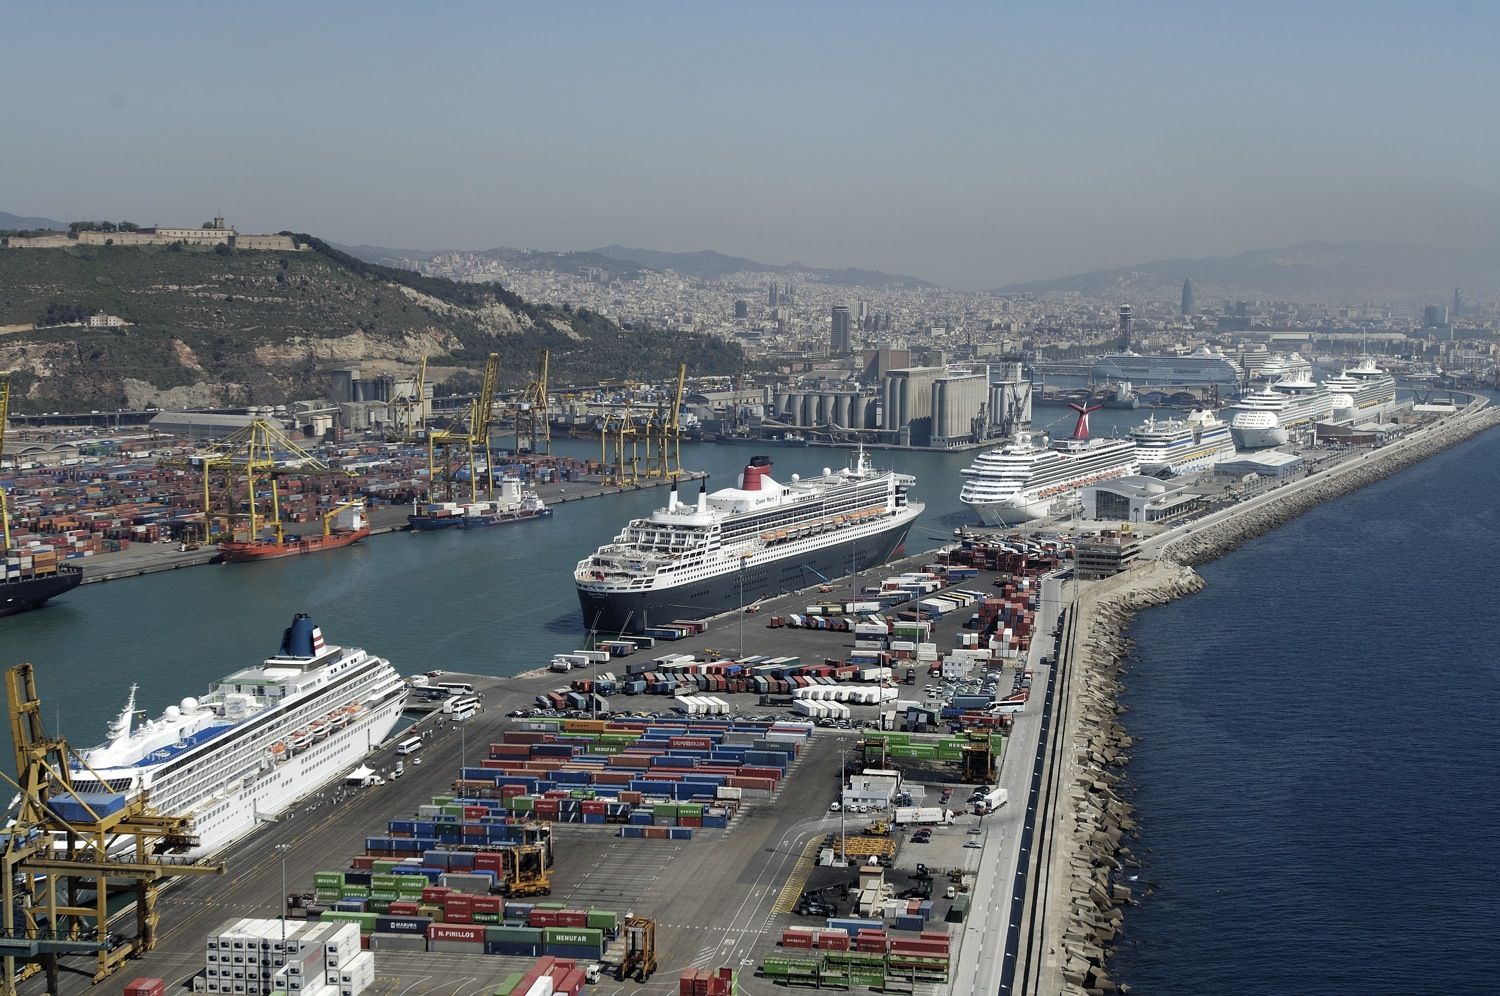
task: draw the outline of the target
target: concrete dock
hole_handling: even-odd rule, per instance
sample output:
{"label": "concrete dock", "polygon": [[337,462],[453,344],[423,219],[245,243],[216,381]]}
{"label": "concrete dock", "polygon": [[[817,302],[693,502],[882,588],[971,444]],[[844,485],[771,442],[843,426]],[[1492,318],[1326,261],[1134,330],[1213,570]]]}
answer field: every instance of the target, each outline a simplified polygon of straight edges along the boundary
{"label": "concrete dock", "polygon": [[[764,957],[777,953],[781,930],[794,923],[821,927],[822,919],[798,917],[790,910],[804,886],[853,879],[853,869],[813,867],[817,848],[843,824],[855,835],[874,817],[829,812],[838,791],[839,747],[858,743],[858,729],[820,728],[771,799],[748,801],[725,830],[698,830],[690,841],[619,838],[614,827],[555,823],[556,872],[551,900],[652,917],[657,921],[660,969],[649,985],[604,983],[590,991],[674,993],[679,973],[688,968],[735,967],[747,994],[781,990],[753,973]],[[536,672],[509,678],[444,674],[444,679],[472,681],[486,708],[466,724],[445,723],[439,713],[422,718],[417,728],[432,735],[417,766],[408,759],[401,779],[389,779],[397,759],[392,746],[376,752],[368,763],[387,775],[387,785],[355,789],[331,786],[223,853],[227,876],[185,879],[163,893],[161,942],[156,950],[100,986],[112,994],[137,975],[163,977],[171,992],[203,968],[203,936],[228,917],[277,915],[283,869],[276,845],[288,844],[284,874],[288,891],[310,891],[314,871],[342,869],[363,849],[363,837],[383,831],[387,820],[411,816],[433,795],[445,792],[464,760],[473,765],[515,720],[505,714],[532,706],[535,696],[589,675],[577,670],[570,673]],[[1011,790],[1012,805],[985,818],[962,815],[954,826],[937,828],[930,843],[912,845],[900,833],[892,881],[907,879],[919,861],[936,870],[957,869],[976,906],[967,925],[944,924],[946,877],[939,878],[932,929],[949,929],[955,938],[954,978],[996,979],[1002,966],[998,940],[1015,870],[1020,866],[1025,787],[1041,736],[1040,712],[1021,713],[1002,754],[1000,784]],[[705,633],[611,662],[606,668],[622,674],[624,663],[669,653],[738,653],[742,627],[745,654],[797,655],[808,661],[845,657],[852,648],[853,633],[767,627],[768,619],[847,592],[835,584],[833,593],[809,589],[766,603],[754,614],[734,613],[713,621]],[[531,960],[502,957],[379,952],[375,996],[478,995]],[[668,696],[640,695],[611,699],[614,710],[668,713],[674,701]],[[742,715],[792,716],[789,709],[760,706],[756,695],[722,695]],[[93,963],[76,958],[64,971],[63,993],[83,993]],[[870,572],[853,582],[863,586],[930,561],[923,555]],[[968,613],[954,612],[937,623],[934,641],[949,647]],[[950,784],[955,791],[950,807],[961,810],[969,789],[954,782],[928,781],[929,801]],[[982,573],[958,587],[993,591],[994,575]],[[902,686],[902,697],[924,699],[925,672],[917,686]],[[875,717],[875,707],[854,707],[857,719]],[[1051,640],[1042,636],[1035,653],[1050,652]],[[119,928],[128,930],[134,919],[122,916]],[[24,991],[41,992],[37,978]]]}

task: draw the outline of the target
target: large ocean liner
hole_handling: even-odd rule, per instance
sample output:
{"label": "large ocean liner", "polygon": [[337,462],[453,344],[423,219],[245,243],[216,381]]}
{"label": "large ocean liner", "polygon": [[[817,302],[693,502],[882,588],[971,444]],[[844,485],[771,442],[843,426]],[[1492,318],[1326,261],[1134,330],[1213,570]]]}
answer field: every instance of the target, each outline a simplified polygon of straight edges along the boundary
{"label": "large ocean liner", "polygon": [[1291,430],[1344,418],[1335,409],[1340,397],[1324,385],[1311,379],[1281,379],[1273,385],[1242,396],[1231,407],[1231,432],[1236,446],[1242,449],[1253,449],[1280,446],[1288,441]]}
{"label": "large ocean liner", "polygon": [[1234,455],[1235,451],[1228,423],[1203,409],[1196,409],[1185,418],[1157,420],[1154,416],[1132,430],[1141,473],[1151,475],[1178,475],[1207,468]]}
{"label": "large ocean liner", "polygon": [[960,501],[973,507],[984,525],[1007,527],[1047,515],[1054,505],[1092,484],[1136,474],[1139,470],[1136,445],[1131,439],[1089,438],[1088,415],[1098,407],[1072,404],[1079,414],[1072,437],[1039,446],[1028,433],[1021,431],[1002,447],[980,453],[971,466],[962,472],[967,478],[960,492]]}
{"label": "large ocean liner", "polygon": [[735,486],[708,493],[702,483],[694,505],[681,501],[674,484],[666,506],[643,518],[633,520],[613,540],[576,565],[575,576],[585,627],[597,633],[638,633],[673,620],[702,618],[884,563],[896,553],[924,505],[907,499],[916,478],[890,471],[877,472],[861,449],[854,467],[803,480],[794,474],[786,485],[772,478],[769,457],[753,456]]}
{"label": "large ocean liner", "polygon": [[136,727],[135,686],[123,711],[110,725],[108,741],[83,753],[84,764],[74,766],[70,776],[79,792],[143,793],[156,811],[192,816],[196,843],[189,856],[212,854],[360,762],[389,735],[399,719],[408,693],[404,682],[389,662],[360,649],[328,645],[310,618],[299,613],[284,634],[278,654],[220,680],[201,698],[189,697]]}
{"label": "large ocean liner", "polygon": [[1351,418],[1355,420],[1367,419],[1392,410],[1396,405],[1396,383],[1391,375],[1377,366],[1372,357],[1362,357],[1354,367],[1344,369],[1340,375],[1325,379],[1323,386],[1336,394],[1347,398]]}

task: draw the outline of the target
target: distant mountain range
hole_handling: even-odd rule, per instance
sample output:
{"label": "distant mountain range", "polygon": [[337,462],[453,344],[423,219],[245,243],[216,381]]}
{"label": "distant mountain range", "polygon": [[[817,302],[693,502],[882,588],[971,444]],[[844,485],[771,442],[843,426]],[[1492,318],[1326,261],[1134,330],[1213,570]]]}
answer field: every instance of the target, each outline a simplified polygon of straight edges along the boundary
{"label": "distant mountain range", "polygon": [[1228,257],[1177,258],[1001,287],[999,293],[1059,294],[1072,292],[1091,298],[1125,301],[1146,298],[1176,299],[1184,279],[1191,279],[1199,302],[1206,305],[1223,298],[1266,298],[1333,303],[1447,301],[1456,285],[1487,295],[1500,291],[1500,248],[1461,249],[1382,243],[1334,243],[1310,242],[1281,249],[1255,250]]}
{"label": "distant mountain range", "polygon": [[[628,276],[641,270],[672,271],[684,276],[709,279],[735,273],[749,272],[802,277],[826,283],[851,286],[873,286],[931,287],[935,285],[917,278],[855,268],[839,269],[809,267],[799,262],[782,265],[770,264],[708,250],[692,252],[669,252],[613,245],[587,251],[551,252],[503,247],[485,250],[468,250],[472,255],[500,260],[512,266],[577,273],[586,267],[604,270],[612,276]],[[341,250],[368,262],[390,266],[429,261],[446,252],[460,252],[464,250],[406,250],[367,245],[337,245]]]}
{"label": "distant mountain range", "polygon": [[0,211],[0,229],[13,230],[33,230],[42,229],[67,230],[67,224],[50,219],[39,217],[26,217]]}
{"label": "distant mountain range", "polygon": [[893,285],[911,287],[931,287],[936,285],[918,278],[855,268],[835,269],[811,267],[797,261],[784,265],[768,264],[740,257],[729,256],[710,250],[690,252],[668,252],[612,245],[593,250],[592,254],[620,261],[633,262],[652,269],[673,271],[686,276],[711,278],[739,272],[757,272],[792,275],[805,274],[824,282],[857,286]]}

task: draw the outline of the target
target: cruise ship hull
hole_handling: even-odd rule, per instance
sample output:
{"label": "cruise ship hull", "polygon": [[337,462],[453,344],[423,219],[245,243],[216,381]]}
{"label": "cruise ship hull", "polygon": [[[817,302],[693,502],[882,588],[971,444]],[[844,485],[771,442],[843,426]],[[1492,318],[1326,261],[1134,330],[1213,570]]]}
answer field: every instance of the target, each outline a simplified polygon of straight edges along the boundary
{"label": "cruise ship hull", "polygon": [[1288,441],[1289,435],[1287,428],[1279,424],[1263,427],[1232,427],[1231,434],[1237,449],[1244,450],[1271,448],[1283,445]]}
{"label": "cruise ship hull", "polygon": [[0,581],[0,616],[5,616],[41,607],[50,599],[73,589],[81,583],[82,575],[81,570],[66,568],[53,575],[29,576]]}
{"label": "cruise ship hull", "polygon": [[578,588],[585,627],[600,634],[636,633],[677,620],[700,619],[734,610],[743,605],[848,575],[852,557],[857,571],[874,568],[890,560],[903,545],[915,516],[899,521],[886,530],[859,538],[856,542],[833,543],[811,551],[795,552],[778,558],[760,557],[742,572],[730,572],[668,588],[651,590],[601,593]]}
{"label": "cruise ship hull", "polygon": [[1054,495],[1044,498],[1030,498],[1019,496],[1007,501],[971,505],[983,525],[995,527],[1013,526],[1046,517],[1055,503],[1076,493],[1071,492],[1065,495]]}

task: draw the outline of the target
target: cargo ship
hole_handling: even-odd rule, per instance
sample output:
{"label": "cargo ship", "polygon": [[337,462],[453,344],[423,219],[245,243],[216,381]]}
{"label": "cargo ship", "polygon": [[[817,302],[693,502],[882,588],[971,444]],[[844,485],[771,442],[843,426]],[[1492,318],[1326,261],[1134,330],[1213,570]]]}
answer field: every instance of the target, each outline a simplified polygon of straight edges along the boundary
{"label": "cargo ship", "polygon": [[363,504],[338,512],[336,524],[330,526],[329,517],[325,517],[323,533],[303,536],[284,535],[278,527],[276,536],[249,540],[233,540],[221,542],[218,547],[225,562],[244,562],[279,558],[321,552],[350,545],[370,535],[369,523],[365,518]]}
{"label": "cargo ship", "polygon": [[960,501],[974,508],[982,523],[988,526],[1014,525],[1049,515],[1055,504],[1074,495],[1089,485],[1139,473],[1137,446],[1131,439],[1089,438],[1088,416],[1098,406],[1070,405],[1079,414],[1072,437],[1038,444],[1028,432],[1018,429],[1015,437],[1000,448],[982,452],[962,474],[969,479],[961,487]]}
{"label": "cargo ship", "polygon": [[916,478],[889,471],[877,472],[861,448],[854,467],[806,479],[794,474],[785,485],[772,477],[772,462],[767,456],[752,456],[735,485],[708,494],[706,482],[701,483],[695,504],[681,501],[674,483],[666,507],[631,522],[610,542],[576,565],[575,576],[585,628],[598,633],[640,633],[676,620],[700,619],[882,564],[899,551],[912,524],[926,506],[907,498]]}
{"label": "cargo ship", "polygon": [[390,663],[361,649],[326,645],[320,629],[303,613],[283,633],[279,651],[260,664],[222,678],[202,698],[187,697],[137,726],[136,687],[132,685],[126,706],[109,726],[107,742],[86,751],[71,764],[71,780],[76,791],[130,797],[145,792],[157,812],[192,816],[195,841],[187,857],[213,854],[358,764],[391,733],[399,719],[409,690]]}
{"label": "cargo ship", "polygon": [[0,617],[39,608],[50,599],[78,587],[82,579],[81,569],[75,566],[57,566],[53,572],[40,574],[22,570],[19,565],[13,574],[7,564],[7,569],[0,581]]}
{"label": "cargo ship", "polygon": [[552,512],[535,491],[523,488],[519,480],[505,477],[500,482],[496,499],[463,503],[450,502],[414,504],[413,511],[407,518],[409,527],[417,532],[457,527],[468,529],[481,528],[541,518],[551,517]]}

